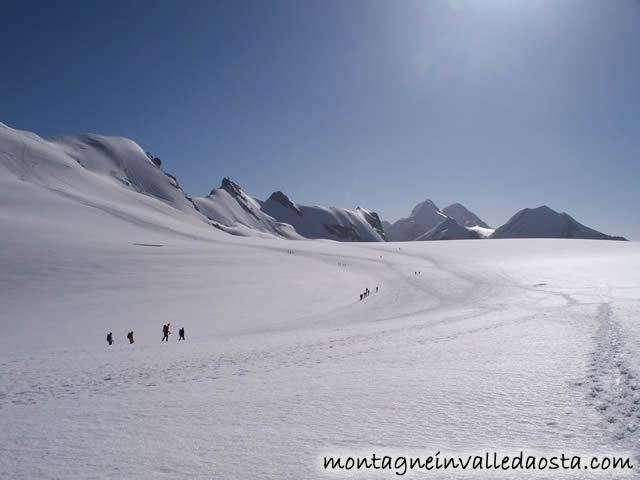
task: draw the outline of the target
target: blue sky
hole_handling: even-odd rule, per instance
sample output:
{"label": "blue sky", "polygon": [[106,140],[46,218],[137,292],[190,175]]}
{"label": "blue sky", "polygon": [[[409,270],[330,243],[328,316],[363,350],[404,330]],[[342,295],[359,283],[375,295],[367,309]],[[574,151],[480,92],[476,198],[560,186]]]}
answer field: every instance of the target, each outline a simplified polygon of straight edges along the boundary
{"label": "blue sky", "polygon": [[442,207],[456,201],[463,203],[491,225],[499,226],[519,209],[545,204],[601,231],[640,240],[640,2],[634,0],[494,0],[238,1],[16,2],[4,0],[0,6],[0,37],[3,67],[0,76],[0,121],[13,127],[33,131],[43,136],[91,132],[129,137],[163,160],[164,168],[177,176],[186,192],[203,196],[229,175],[249,193],[262,199],[280,189],[298,203],[370,208],[378,211],[383,219],[394,220],[407,215],[415,204],[429,197]]}

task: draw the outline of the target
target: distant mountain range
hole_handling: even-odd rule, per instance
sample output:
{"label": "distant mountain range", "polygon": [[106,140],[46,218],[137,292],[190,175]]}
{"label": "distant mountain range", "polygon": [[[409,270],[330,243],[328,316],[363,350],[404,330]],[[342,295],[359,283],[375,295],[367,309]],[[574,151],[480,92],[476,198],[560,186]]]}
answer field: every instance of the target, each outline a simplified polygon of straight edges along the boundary
{"label": "distant mountain range", "polygon": [[[546,206],[518,211],[506,224],[494,230],[459,202],[440,210],[432,200],[425,200],[414,207],[409,216],[392,223],[382,221],[375,212],[358,207],[354,209],[299,205],[277,190],[265,202],[250,196],[236,183],[225,177],[219,187],[212,190],[208,196],[191,198],[182,190],[176,178],[161,169],[162,162],[129,139],[90,134],[75,136],[42,138],[32,133],[13,129],[0,123],[0,187],[15,193],[2,209],[25,214],[32,208],[51,207],[61,201],[74,203],[85,214],[97,211],[135,223],[149,223],[171,229],[182,223],[202,222],[232,235],[278,237],[288,239],[324,239],[355,242],[452,240],[490,238],[574,238],[620,240],[625,238],[606,235],[581,224],[565,213],[557,213]],[[74,222],[74,218],[57,218],[56,221]]]}

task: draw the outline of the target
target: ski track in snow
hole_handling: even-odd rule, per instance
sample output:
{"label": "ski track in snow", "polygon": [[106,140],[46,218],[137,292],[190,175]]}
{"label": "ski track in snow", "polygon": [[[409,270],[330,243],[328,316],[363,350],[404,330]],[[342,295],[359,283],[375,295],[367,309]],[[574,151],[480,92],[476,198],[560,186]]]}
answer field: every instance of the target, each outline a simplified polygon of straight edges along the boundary
{"label": "ski track in snow", "polygon": [[595,348],[591,356],[586,384],[589,389],[589,404],[594,406],[602,415],[608,425],[608,429],[617,440],[625,441],[638,452],[640,445],[640,435],[638,431],[640,423],[640,389],[637,372],[629,365],[627,360],[632,354],[625,342],[623,333],[619,324],[615,318],[615,313],[610,303],[603,303],[599,306],[597,318],[598,326],[594,336]]}

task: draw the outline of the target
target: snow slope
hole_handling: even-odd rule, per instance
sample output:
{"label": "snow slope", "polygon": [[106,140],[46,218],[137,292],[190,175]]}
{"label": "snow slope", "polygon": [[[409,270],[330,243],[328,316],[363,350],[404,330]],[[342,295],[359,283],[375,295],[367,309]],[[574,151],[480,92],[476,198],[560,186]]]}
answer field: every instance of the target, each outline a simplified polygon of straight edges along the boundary
{"label": "snow slope", "polygon": [[[144,238],[149,230],[180,231],[195,226],[211,227],[180,188],[176,180],[156,166],[140,147],[130,140],[118,137],[107,137],[93,134],[70,137],[41,138],[32,133],[16,130],[4,125],[0,127],[0,195],[3,217],[33,228],[33,233],[45,236],[55,230],[70,236],[74,230],[66,231],[68,219],[60,215],[71,215],[78,222],[88,222],[104,228],[104,221],[125,221],[137,228],[144,226]],[[117,236],[117,232],[106,229],[93,230],[89,228],[86,233],[93,236],[105,234],[111,237]]]}
{"label": "snow slope", "polygon": [[492,234],[492,238],[567,238],[613,240],[625,240],[621,237],[612,237],[585,226],[579,223],[566,213],[558,213],[546,206],[542,206],[534,209],[525,208],[517,213],[504,225],[500,227]]}

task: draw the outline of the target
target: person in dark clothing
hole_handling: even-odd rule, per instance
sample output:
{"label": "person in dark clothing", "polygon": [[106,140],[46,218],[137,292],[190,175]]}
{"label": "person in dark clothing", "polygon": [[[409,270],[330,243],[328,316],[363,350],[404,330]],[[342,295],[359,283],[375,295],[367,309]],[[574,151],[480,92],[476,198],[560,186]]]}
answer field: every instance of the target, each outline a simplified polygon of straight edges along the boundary
{"label": "person in dark clothing", "polygon": [[185,340],[185,331],[184,327],[183,327],[179,329],[179,341],[181,340]]}
{"label": "person in dark clothing", "polygon": [[171,333],[169,329],[170,328],[170,324],[167,324],[163,326],[163,336],[162,341],[165,341],[165,339],[168,343],[168,335]]}
{"label": "person in dark clothing", "polygon": [[132,344],[134,343],[134,333],[135,332],[131,331],[129,333],[128,331],[127,337],[131,345]]}
{"label": "person in dark clothing", "polygon": [[112,332],[111,332],[107,335],[106,339],[108,343],[108,345],[112,345],[113,343],[113,339]]}
{"label": "person in dark clothing", "polygon": [[376,293],[378,293],[378,286],[376,286]]}
{"label": "person in dark clothing", "polygon": [[360,300],[362,301],[363,298],[363,294],[360,294]]}

